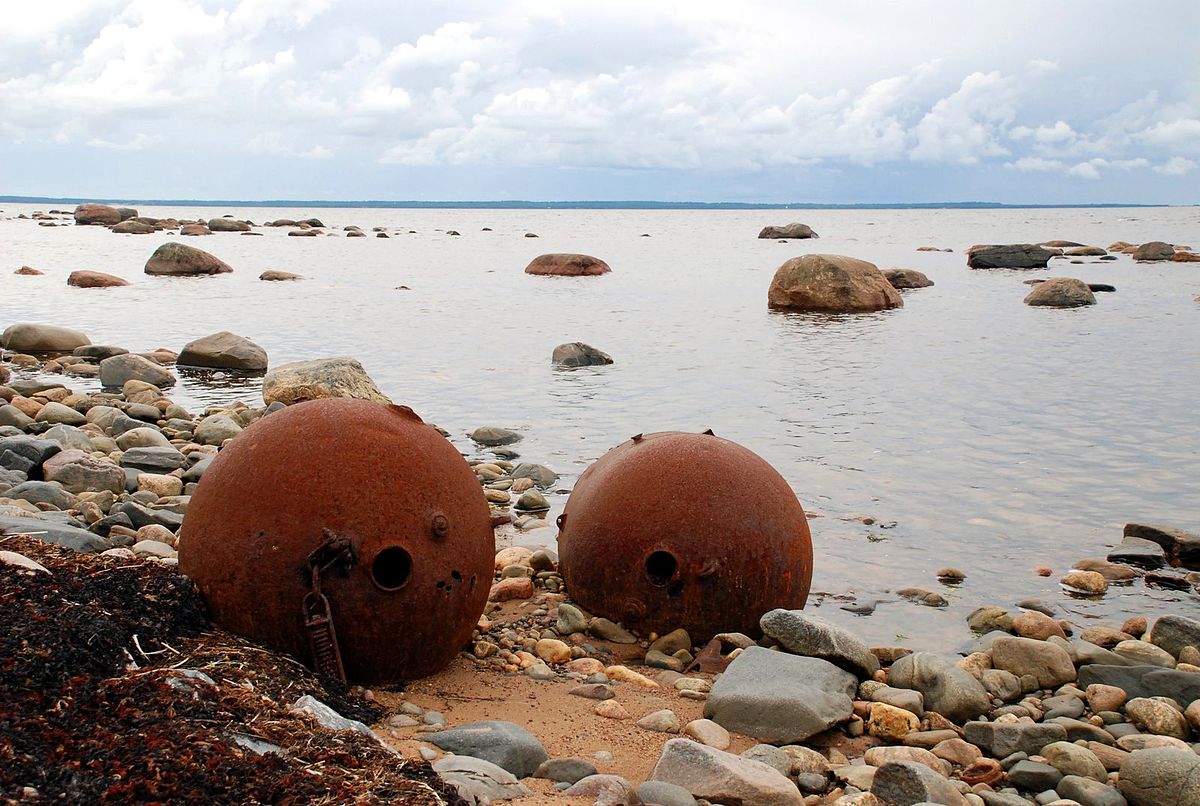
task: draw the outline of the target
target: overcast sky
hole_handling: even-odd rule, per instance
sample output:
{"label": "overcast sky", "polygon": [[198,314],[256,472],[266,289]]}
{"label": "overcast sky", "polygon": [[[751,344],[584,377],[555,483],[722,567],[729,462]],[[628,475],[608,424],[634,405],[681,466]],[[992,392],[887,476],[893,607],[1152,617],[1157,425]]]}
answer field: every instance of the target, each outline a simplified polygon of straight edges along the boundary
{"label": "overcast sky", "polygon": [[597,0],[399,2],[388,0],[55,0],[6,4],[0,35],[0,194],[133,198],[338,199],[623,199],[851,202],[992,200],[1010,202],[1200,202],[1200,1],[1014,0],[987,3],[941,0],[808,2]]}

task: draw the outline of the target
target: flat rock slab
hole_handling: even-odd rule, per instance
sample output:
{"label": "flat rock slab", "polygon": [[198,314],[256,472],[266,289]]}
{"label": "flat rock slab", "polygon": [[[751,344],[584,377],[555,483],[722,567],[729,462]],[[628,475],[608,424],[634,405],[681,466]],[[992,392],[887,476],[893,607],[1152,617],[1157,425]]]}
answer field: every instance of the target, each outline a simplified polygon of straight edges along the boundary
{"label": "flat rock slab", "polygon": [[431,767],[448,783],[452,784],[467,803],[484,803],[518,798],[532,794],[531,790],[519,782],[513,775],[497,765],[483,759],[461,755],[453,755],[435,761]]}
{"label": "flat rock slab", "polygon": [[857,677],[820,658],[800,657],[751,646],[742,652],[714,684],[705,705],[704,716],[726,728],[768,743],[797,743],[848,719],[852,713],[852,698],[857,688]]}
{"label": "flat rock slab", "polygon": [[1029,755],[1037,754],[1045,745],[1067,740],[1067,731],[1062,725],[1052,724],[980,722],[967,722],[964,728],[966,741],[988,750],[995,758],[1002,758],[1017,752],[1023,752]]}
{"label": "flat rock slab", "polygon": [[736,803],[742,806],[798,806],[805,801],[796,786],[779,771],[761,762],[745,758],[679,737],[667,742],[651,776],[652,780],[675,784],[695,796],[719,803]]}
{"label": "flat rock slab", "polygon": [[428,740],[442,749],[456,754],[472,756],[492,762],[519,778],[530,777],[548,757],[548,753],[536,737],[518,725],[503,721],[482,721],[430,734]]}
{"label": "flat rock slab", "polygon": [[1081,689],[1096,683],[1115,686],[1124,690],[1129,699],[1162,696],[1168,697],[1184,708],[1200,697],[1200,673],[1191,673],[1149,665],[1127,666],[1115,666],[1094,664],[1080,667],[1077,684]]}
{"label": "flat rock slab", "polygon": [[34,536],[41,540],[68,548],[79,553],[93,553],[103,551],[110,547],[107,541],[84,529],[63,525],[35,518],[9,517],[0,517],[0,534],[16,534],[35,533]]}
{"label": "flat rock slab", "polygon": [[847,631],[835,625],[797,610],[776,609],[764,614],[760,620],[760,626],[764,633],[778,641],[788,651],[801,656],[821,658],[849,671],[861,678],[870,678],[879,668],[878,660],[865,643]]}

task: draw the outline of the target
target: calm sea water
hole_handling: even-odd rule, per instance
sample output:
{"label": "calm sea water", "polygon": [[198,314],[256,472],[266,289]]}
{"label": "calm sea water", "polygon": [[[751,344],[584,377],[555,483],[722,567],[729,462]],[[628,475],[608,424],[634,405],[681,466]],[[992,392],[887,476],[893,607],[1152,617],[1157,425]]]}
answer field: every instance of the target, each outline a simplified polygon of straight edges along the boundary
{"label": "calm sea water", "polygon": [[[256,221],[317,216],[329,225],[386,226],[392,238],[288,238],[284,229],[181,239],[225,259],[236,272],[211,279],[153,278],[141,273],[147,257],[169,235],[117,236],[102,228],[45,228],[13,217],[34,207],[7,204],[0,218],[0,322],[45,321],[81,328],[97,343],[178,349],[193,338],[223,329],[245,335],[267,348],[273,364],[334,354],[358,357],[384,392],[450,431],[464,453],[474,453],[464,433],[486,423],[519,429],[523,457],[547,464],[564,476],[557,487],[566,491],[589,463],[635,432],[711,429],[760,453],[787,478],[806,507],[825,516],[812,521],[816,558],[814,586],[818,614],[852,627],[869,640],[938,649],[967,639],[964,617],[978,604],[1039,598],[1082,627],[1098,617],[1200,611],[1200,598],[1134,583],[1093,601],[1067,598],[1056,580],[1078,558],[1104,555],[1129,520],[1200,529],[1200,303],[1200,269],[1194,264],[1135,264],[1128,258],[1026,272],[968,270],[963,252],[971,244],[1067,239],[1093,245],[1158,240],[1200,246],[1199,209],[914,211],[596,211],[142,208],[143,215],[189,217],[231,214]],[[926,272],[937,286],[905,293],[905,308],[877,315],[836,316],[768,313],[767,284],[782,261],[808,251],[842,254]],[[1095,307],[1073,310],[1032,309],[1022,304],[1028,278],[1062,275],[1116,285]],[[534,255],[561,251],[586,252],[608,261],[614,272],[601,278],[539,278],[522,274]],[[238,399],[259,403],[257,383],[185,377],[172,396],[193,408]],[[611,353],[615,365],[557,372],[548,360],[555,344],[579,340]],[[760,226],[792,220],[811,224],[820,240],[780,243],[755,239]],[[129,279],[130,288],[68,289],[64,277],[75,268],[104,271]],[[893,591],[911,585],[941,592],[952,604],[938,611],[899,600]],[[933,572],[950,564],[969,575],[959,588],[941,587]],[[302,283],[262,283],[256,278],[266,268],[302,273]],[[881,602],[872,616],[851,616],[838,597]],[[11,275],[22,263],[44,269],[43,278]],[[1039,564],[1056,569],[1049,580],[1032,574]],[[923,245],[953,248],[953,253],[916,252]],[[870,515],[880,523],[865,527],[854,515]]]}

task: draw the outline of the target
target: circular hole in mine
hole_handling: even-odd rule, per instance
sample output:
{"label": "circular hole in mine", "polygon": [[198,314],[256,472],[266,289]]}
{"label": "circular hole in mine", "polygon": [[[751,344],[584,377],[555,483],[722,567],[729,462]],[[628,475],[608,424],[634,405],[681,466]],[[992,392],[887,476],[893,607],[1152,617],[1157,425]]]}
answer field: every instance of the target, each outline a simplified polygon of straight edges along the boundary
{"label": "circular hole in mine", "polygon": [[397,590],[401,588],[409,581],[412,571],[412,557],[404,548],[393,546],[384,549],[377,553],[371,565],[371,573],[374,583],[383,590]]}
{"label": "circular hole in mine", "polygon": [[659,550],[652,553],[646,558],[645,569],[647,577],[652,584],[659,587],[666,587],[675,575],[678,567],[678,561],[671,552]]}

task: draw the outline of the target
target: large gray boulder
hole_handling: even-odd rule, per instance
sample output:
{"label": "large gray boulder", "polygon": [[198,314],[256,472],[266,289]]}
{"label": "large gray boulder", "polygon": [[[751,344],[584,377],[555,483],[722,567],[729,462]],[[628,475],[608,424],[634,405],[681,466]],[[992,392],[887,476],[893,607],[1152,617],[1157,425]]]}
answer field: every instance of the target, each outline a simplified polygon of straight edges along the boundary
{"label": "large gray boulder", "polygon": [[268,355],[264,348],[244,337],[236,335],[228,331],[221,331],[189,342],[179,354],[176,363],[183,366],[250,371],[262,371],[268,368]]}
{"label": "large gray boulder", "polygon": [[889,682],[894,687],[915,689],[923,694],[925,708],[936,712],[956,722],[972,719],[990,709],[990,698],[983,686],[976,678],[947,658],[927,652],[917,652],[897,660],[890,669]]}
{"label": "large gray boulder", "polygon": [[1200,756],[1188,751],[1171,748],[1153,748],[1132,752],[1121,764],[1119,776],[1119,788],[1132,806],[1180,806],[1200,803]]}
{"label": "large gray boulder", "polygon": [[104,359],[99,366],[101,384],[106,387],[121,387],[130,380],[142,381],[163,388],[174,385],[176,380],[173,374],[165,367],[137,354],[125,354]]}
{"label": "large gray boulder", "polygon": [[110,461],[97,458],[81,450],[72,449],[62,451],[47,459],[42,466],[42,472],[45,480],[59,483],[67,491],[73,493],[108,490],[118,494],[125,492],[126,475],[122,468]]}
{"label": "large gray boulder", "polygon": [[1167,651],[1177,659],[1184,646],[1192,646],[1200,648],[1200,620],[1180,615],[1166,615],[1157,619],[1152,627],[1149,640],[1155,645]]}
{"label": "large gray boulder", "polygon": [[175,242],[168,242],[159,247],[147,262],[144,270],[146,274],[170,276],[192,276],[211,275],[232,272],[232,268],[218,258],[202,250]]}
{"label": "large gray boulder", "polygon": [[701,798],[718,803],[736,803],[742,806],[798,806],[805,801],[796,786],[779,771],[761,762],[745,758],[683,738],[678,738],[667,741],[650,779],[674,784]]}
{"label": "large gray boulder", "polygon": [[768,307],[777,310],[840,313],[876,311],[901,307],[905,304],[899,294],[874,264],[846,256],[836,255],[811,254],[791,259],[783,264],[775,273],[768,290]]}
{"label": "large gray boulder", "polygon": [[1164,242],[1155,241],[1142,244],[1134,250],[1133,255],[1134,260],[1139,261],[1157,261],[1166,260],[1172,257],[1175,253],[1174,247]]}
{"label": "large gray boulder", "polygon": [[428,740],[442,749],[460,755],[472,756],[492,762],[519,778],[530,777],[548,757],[548,753],[537,738],[521,727],[511,722],[494,720],[472,723],[430,734]]}
{"label": "large gray boulder", "polygon": [[865,643],[847,631],[820,618],[808,615],[799,610],[775,609],[763,615],[759,623],[764,633],[790,652],[802,656],[821,658],[849,671],[861,678],[870,678],[879,668],[878,660]]}
{"label": "large gray boulder", "polygon": [[876,770],[871,787],[871,793],[888,806],[913,806],[917,804],[941,804],[945,806],[965,806],[966,801],[951,782],[923,764],[911,761],[891,761],[882,765]]}
{"label": "large gray boulder", "polygon": [[91,344],[90,340],[84,333],[69,328],[46,324],[34,323],[16,323],[7,327],[0,336],[0,346],[12,351],[26,353],[61,352],[70,352],[80,347]]}
{"label": "large gray boulder", "polygon": [[289,363],[273,368],[264,378],[262,396],[267,405],[278,402],[288,405],[310,400],[339,397],[346,397],[369,400],[387,404],[393,402],[380,392],[361,364],[357,360],[347,357],[334,357]]}
{"label": "large gray boulder", "polygon": [[5,494],[7,498],[23,500],[33,504],[47,504],[59,510],[65,510],[76,506],[80,503],[78,497],[68,491],[59,483],[50,481],[31,480],[22,483],[11,489]]}
{"label": "large gray boulder", "polygon": [[1031,675],[1037,678],[1039,686],[1043,688],[1053,688],[1074,680],[1076,676],[1075,668],[1067,651],[1053,643],[1026,638],[1005,636],[996,639],[991,645],[993,668],[1010,672],[1018,677]]}
{"label": "large gray boulder", "polygon": [[1035,244],[1010,244],[1006,245],[975,245],[967,251],[968,266],[975,269],[1002,268],[1018,269],[1045,268],[1049,260],[1056,253]]}
{"label": "large gray boulder", "polygon": [[800,742],[850,718],[858,681],[855,676],[822,659],[790,655],[757,647],[750,647],[741,653],[714,684],[705,705],[704,716],[726,728],[768,743],[787,744]]}
{"label": "large gray boulder", "polygon": [[1077,684],[1081,689],[1096,683],[1122,688],[1130,699],[1139,698],[1168,697],[1184,708],[1200,697],[1200,674],[1150,665],[1117,666],[1113,665],[1092,664],[1079,667]]}
{"label": "large gray boulder", "polygon": [[1050,279],[1036,285],[1024,299],[1024,303],[1031,306],[1058,307],[1080,307],[1096,304],[1096,298],[1087,283],[1075,278],[1058,277]]}
{"label": "large gray boulder", "polygon": [[758,236],[759,239],[811,239],[820,237],[808,225],[801,223],[792,223],[781,226],[768,225],[761,230]]}

